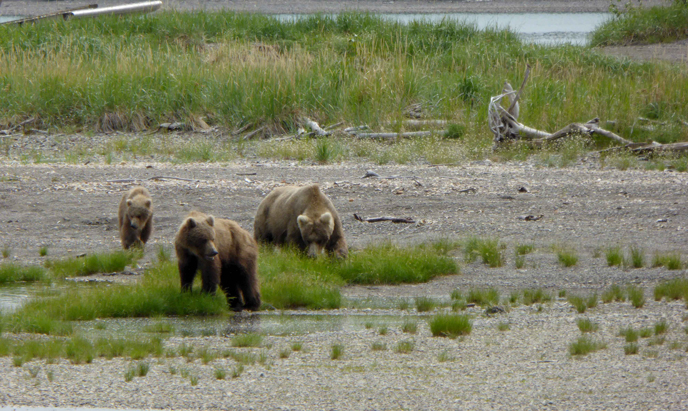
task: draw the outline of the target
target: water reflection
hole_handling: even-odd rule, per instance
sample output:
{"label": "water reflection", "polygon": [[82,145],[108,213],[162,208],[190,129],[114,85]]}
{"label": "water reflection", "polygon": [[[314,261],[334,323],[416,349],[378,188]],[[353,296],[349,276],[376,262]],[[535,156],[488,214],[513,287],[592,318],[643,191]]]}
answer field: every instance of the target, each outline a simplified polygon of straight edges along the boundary
{"label": "water reflection", "polygon": [[229,324],[222,335],[249,333],[261,333],[261,317],[259,313],[245,312],[239,312],[241,313],[236,313],[229,318]]}

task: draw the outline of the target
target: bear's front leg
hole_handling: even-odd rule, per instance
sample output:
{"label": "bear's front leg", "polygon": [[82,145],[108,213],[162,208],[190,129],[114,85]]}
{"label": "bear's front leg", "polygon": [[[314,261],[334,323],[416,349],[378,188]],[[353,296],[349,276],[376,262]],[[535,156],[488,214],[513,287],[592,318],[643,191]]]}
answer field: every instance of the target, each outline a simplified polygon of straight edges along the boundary
{"label": "bear's front leg", "polygon": [[198,268],[198,260],[195,256],[179,250],[177,250],[178,262],[178,267],[180,276],[181,288],[182,291],[191,291],[193,282]]}
{"label": "bear's front leg", "polygon": [[221,265],[219,257],[215,257],[214,261],[203,261],[201,268],[202,288],[203,292],[210,293],[208,294],[214,295],[216,291],[217,287],[220,283]]}

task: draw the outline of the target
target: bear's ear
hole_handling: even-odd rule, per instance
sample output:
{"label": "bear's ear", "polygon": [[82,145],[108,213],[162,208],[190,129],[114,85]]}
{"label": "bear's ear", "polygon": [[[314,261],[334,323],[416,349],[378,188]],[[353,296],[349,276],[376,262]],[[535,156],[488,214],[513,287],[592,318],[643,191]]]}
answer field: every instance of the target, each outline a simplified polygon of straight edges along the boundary
{"label": "bear's ear", "polygon": [[325,212],[327,213],[322,214],[320,218],[320,221],[324,224],[328,226],[330,230],[334,230],[334,220],[330,212]]}
{"label": "bear's ear", "polygon": [[127,206],[131,207],[133,203],[134,202],[130,199],[129,198],[126,202]]}
{"label": "bear's ear", "polygon": [[152,204],[152,201],[150,200],[146,200],[145,205],[146,208],[150,209]]}
{"label": "bear's ear", "polygon": [[214,218],[212,215],[209,215],[206,220],[207,222],[211,227],[214,226],[215,219]]}
{"label": "bear's ear", "polygon": [[298,225],[300,229],[303,229],[303,227],[309,224],[311,224],[311,219],[305,215],[304,216],[303,214],[298,216],[297,221]]}
{"label": "bear's ear", "polygon": [[192,217],[188,217],[190,218],[187,218],[186,223],[187,228],[191,229],[196,227],[198,225]]}

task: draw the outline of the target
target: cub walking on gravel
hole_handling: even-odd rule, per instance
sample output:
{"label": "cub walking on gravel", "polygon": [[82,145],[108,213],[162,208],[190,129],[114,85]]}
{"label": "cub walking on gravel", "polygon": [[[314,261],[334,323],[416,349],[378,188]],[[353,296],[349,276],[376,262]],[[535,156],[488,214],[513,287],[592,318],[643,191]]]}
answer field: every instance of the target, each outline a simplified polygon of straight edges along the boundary
{"label": "cub walking on gravel", "polygon": [[153,216],[152,201],[149,191],[143,187],[135,187],[124,194],[120,202],[118,214],[119,230],[122,247],[127,250],[133,245],[142,247],[149,239],[153,229],[152,214]]}

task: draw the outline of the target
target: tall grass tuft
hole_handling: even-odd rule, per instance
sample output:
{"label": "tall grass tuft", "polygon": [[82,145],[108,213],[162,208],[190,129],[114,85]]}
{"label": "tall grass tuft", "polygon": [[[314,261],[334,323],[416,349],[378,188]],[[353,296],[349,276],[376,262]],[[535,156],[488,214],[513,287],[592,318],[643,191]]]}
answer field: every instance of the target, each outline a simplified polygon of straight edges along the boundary
{"label": "tall grass tuft", "polygon": [[663,266],[670,270],[677,270],[681,269],[683,265],[681,260],[681,256],[679,252],[674,252],[672,253],[656,253],[653,258],[653,267],[659,267]]}
{"label": "tall grass tuft", "polygon": [[622,302],[626,300],[626,294],[624,290],[617,284],[613,284],[609,289],[605,290],[602,294],[601,298],[604,303],[609,303],[613,301],[617,301]]}
{"label": "tall grass tuft", "polygon": [[499,299],[500,297],[499,292],[496,288],[480,289],[475,288],[470,290],[465,300],[469,303],[473,303],[477,305],[482,306],[495,305],[499,303]]}
{"label": "tall grass tuft", "polygon": [[50,277],[47,275],[46,270],[38,266],[22,266],[10,263],[2,263],[0,266],[0,284],[4,284],[18,282],[34,282],[49,281]]}
{"label": "tall grass tuft", "polygon": [[504,258],[502,254],[502,248],[498,240],[494,239],[469,238],[465,247],[465,258],[466,262],[471,262],[476,261],[477,257],[481,257],[483,263],[491,267],[501,267],[504,262]]}
{"label": "tall grass tuft", "polygon": [[429,323],[431,332],[433,336],[437,337],[437,336],[453,338],[457,338],[458,336],[470,334],[472,326],[469,316],[465,315],[441,314],[442,315],[437,315],[432,318]]}
{"label": "tall grass tuft", "polygon": [[582,333],[588,333],[597,331],[599,328],[599,324],[592,322],[590,319],[586,318],[585,319],[581,318],[577,320],[577,324],[579,329]]}
{"label": "tall grass tuft", "polygon": [[659,301],[663,298],[674,300],[683,299],[688,302],[688,278],[676,278],[676,279],[664,281],[655,287],[654,292],[654,300]]}
{"label": "tall grass tuft", "polygon": [[611,267],[612,266],[621,266],[623,262],[623,256],[621,250],[621,248],[617,246],[618,247],[611,247],[606,250],[606,255],[607,265]]}
{"label": "tall grass tuft", "polygon": [[82,258],[70,258],[62,260],[50,261],[46,261],[45,265],[56,277],[61,278],[90,275],[96,273],[109,273],[121,271],[128,265],[130,265],[142,256],[139,250],[131,251],[118,251],[110,253],[94,253]]}
{"label": "tall grass tuft", "polygon": [[537,303],[548,302],[552,300],[552,296],[546,292],[541,289],[533,290],[525,289],[527,290],[523,290],[523,304],[527,305],[531,305]]}
{"label": "tall grass tuft", "polygon": [[580,337],[574,342],[569,345],[569,352],[572,356],[581,355],[586,355],[590,353],[607,347],[605,343],[595,340],[591,338],[586,335]]}
{"label": "tall grass tuft", "polygon": [[565,267],[571,267],[576,265],[578,261],[578,256],[575,250],[568,249],[566,250],[559,250],[557,253],[557,257],[560,264]]}
{"label": "tall grass tuft", "polygon": [[632,285],[627,287],[627,293],[628,297],[632,304],[636,308],[641,308],[645,305],[644,289]]}

